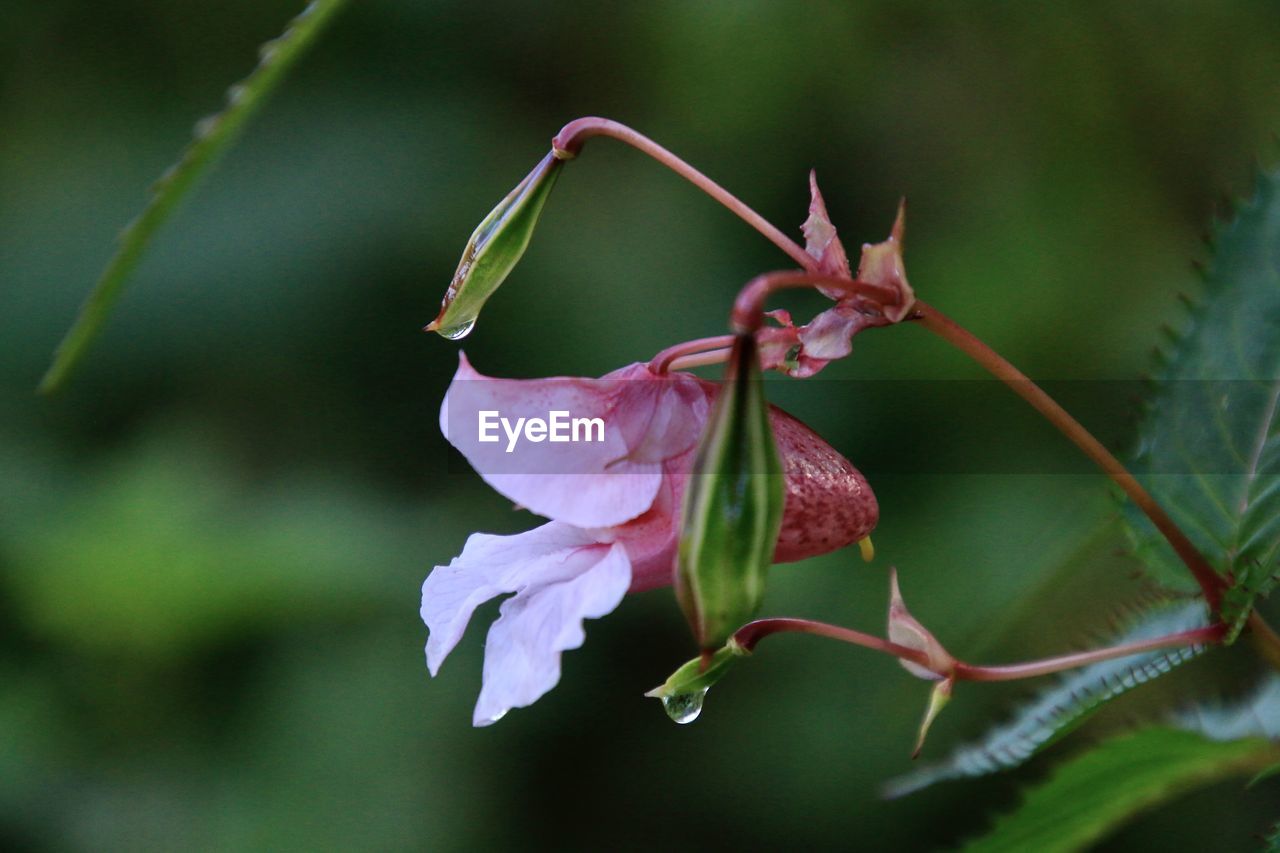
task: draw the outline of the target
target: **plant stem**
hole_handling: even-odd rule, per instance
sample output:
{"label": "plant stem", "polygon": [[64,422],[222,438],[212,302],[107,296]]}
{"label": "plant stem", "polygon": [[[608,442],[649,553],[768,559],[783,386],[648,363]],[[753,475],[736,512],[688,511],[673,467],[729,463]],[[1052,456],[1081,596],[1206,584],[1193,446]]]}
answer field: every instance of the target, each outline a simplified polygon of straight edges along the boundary
{"label": "plant stem", "polygon": [[[694,354],[700,354],[709,351],[719,352],[733,343],[734,335],[722,335],[718,336],[695,339],[677,344],[662,350],[652,358],[649,364],[649,368],[652,372],[660,374],[665,373],[672,368],[672,364],[683,359],[688,359]],[[716,363],[714,362],[699,362],[703,363]]]}
{"label": "plant stem", "polygon": [[668,365],[667,369],[673,371],[689,370],[696,367],[727,363],[732,353],[732,347],[724,347],[683,356],[672,360]]}
{"label": "plant stem", "polygon": [[995,666],[978,666],[962,663],[957,664],[955,674],[958,680],[981,681],[1008,681],[1054,673],[1090,664],[1163,648],[1216,644],[1220,642],[1226,631],[1226,626],[1220,622],[1208,626],[1150,639],[1104,648],[1011,665]]}
{"label": "plant stem", "polygon": [[820,287],[840,291],[847,295],[865,297],[881,305],[892,305],[897,303],[898,293],[891,288],[860,281],[837,277],[805,270],[788,270],[763,273],[753,278],[740,290],[732,310],[731,325],[736,333],[754,333],[760,329],[764,318],[763,310],[766,299],[777,290],[802,287]]}
{"label": "plant stem", "polygon": [[974,335],[934,308],[917,300],[914,315],[921,325],[963,352],[1021,397],[1055,427],[1106,473],[1148,517],[1172,547],[1199,584],[1211,609],[1216,613],[1220,604],[1223,579],[1208,563],[1181,530],[1121,462],[1084,427],[1029,378]]}
{"label": "plant stem", "polygon": [[1280,670],[1280,636],[1266,621],[1256,609],[1249,616],[1248,623],[1251,629],[1251,637],[1255,646],[1274,669]]}
{"label": "plant stem", "polygon": [[871,649],[927,667],[929,663],[928,655],[924,651],[910,648],[870,634],[824,622],[795,618],[766,618],[751,622],[738,629],[731,639],[748,652],[752,652],[760,640],[777,633],[802,633],[820,636]]}
{"label": "plant stem", "polygon": [[[1154,638],[1093,650],[1004,666],[980,666],[957,661],[949,672],[935,672],[941,678],[982,682],[1009,681],[1043,676],[1103,661],[1130,656],[1157,649],[1216,644],[1221,641],[1226,631],[1225,624],[1216,623],[1212,625]],[[792,618],[771,618],[752,621],[734,633],[732,640],[748,652],[752,652],[761,639],[779,633],[801,633],[824,637],[875,650],[931,669],[928,655],[922,650],[914,649],[856,630],[817,621]]]}
{"label": "plant stem", "polygon": [[804,250],[754,210],[704,174],[659,144],[623,124],[601,117],[583,117],[567,123],[552,140],[553,151],[559,159],[570,159],[577,156],[586,140],[595,136],[606,136],[628,144],[642,152],[686,179],[745,221],[799,264],[807,267],[812,260]]}

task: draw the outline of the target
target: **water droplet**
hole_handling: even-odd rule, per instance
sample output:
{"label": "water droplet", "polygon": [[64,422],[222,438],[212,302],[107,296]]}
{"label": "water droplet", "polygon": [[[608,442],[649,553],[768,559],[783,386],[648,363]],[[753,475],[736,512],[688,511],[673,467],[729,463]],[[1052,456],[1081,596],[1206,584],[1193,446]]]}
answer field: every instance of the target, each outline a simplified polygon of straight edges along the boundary
{"label": "water droplet", "polygon": [[443,337],[450,340],[459,340],[465,337],[471,332],[477,320],[473,317],[462,321],[446,328],[435,330]]}
{"label": "water droplet", "polygon": [[690,693],[676,694],[662,697],[662,703],[665,711],[672,720],[679,724],[688,724],[697,719],[701,712],[708,689],[704,688]]}

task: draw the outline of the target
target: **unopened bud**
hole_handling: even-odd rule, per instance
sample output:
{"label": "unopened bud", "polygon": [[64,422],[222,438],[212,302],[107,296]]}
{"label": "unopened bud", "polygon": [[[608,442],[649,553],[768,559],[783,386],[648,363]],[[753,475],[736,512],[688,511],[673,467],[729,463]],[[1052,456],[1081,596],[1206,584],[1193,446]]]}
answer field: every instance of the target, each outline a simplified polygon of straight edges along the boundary
{"label": "unopened bud", "polygon": [[928,666],[900,659],[900,663],[907,671],[920,678],[928,680],[938,680],[948,678],[956,666],[956,661],[924,626],[913,617],[907,609],[901,595],[898,583],[896,568],[890,568],[890,597],[887,632],[889,640],[907,648],[923,652],[927,655]]}
{"label": "unopened bud", "polygon": [[755,616],[763,600],[766,575],[777,543],[785,501],[785,483],[781,461],[771,426],[754,336],[745,333],[735,339],[723,384],[697,450],[684,497],[681,532],[675,571],[675,590],[701,649],[720,647],[736,629]]}
{"label": "unopened bud", "polygon": [[854,276],[857,280],[892,289],[898,293],[897,304],[883,306],[885,316],[894,323],[903,321],[910,313],[915,303],[914,292],[907,278],[903,258],[903,246],[906,203],[904,198],[899,205],[896,218],[889,237],[880,243],[863,245],[859,266]]}
{"label": "unopened bud", "polygon": [[691,723],[701,712],[703,702],[709,688],[722,678],[736,659],[751,654],[731,638],[727,644],[713,653],[694,658],[680,667],[661,685],[647,692],[645,696],[659,699],[670,717],[678,723]]}
{"label": "unopened bud", "polygon": [[954,684],[954,677],[936,682],[931,692],[929,702],[919,728],[916,742],[911,756],[914,760],[921,752],[931,725],[942,710],[949,702],[951,698]]}
{"label": "unopened bud", "polygon": [[472,234],[442,303],[440,314],[425,328],[450,339],[460,339],[470,332],[483,305],[502,283],[524,254],[539,216],[564,162],[549,152],[539,163],[490,213]]}

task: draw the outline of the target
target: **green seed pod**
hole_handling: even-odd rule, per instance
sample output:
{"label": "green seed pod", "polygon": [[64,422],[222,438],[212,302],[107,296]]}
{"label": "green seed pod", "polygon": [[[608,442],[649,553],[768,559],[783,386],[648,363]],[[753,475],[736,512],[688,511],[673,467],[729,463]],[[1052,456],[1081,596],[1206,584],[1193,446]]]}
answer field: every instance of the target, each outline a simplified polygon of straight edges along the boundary
{"label": "green seed pod", "polygon": [[524,254],[539,216],[564,162],[549,152],[539,163],[484,219],[471,236],[442,303],[440,314],[425,328],[450,339],[460,339],[470,332],[483,305],[502,283]]}
{"label": "green seed pod", "polygon": [[675,590],[699,645],[704,650],[719,648],[737,628],[754,617],[762,603],[766,576],[780,531],[785,500],[785,483],[781,460],[770,423],[755,339],[749,334],[736,337],[723,384],[697,450],[683,501],[682,525],[675,570]]}

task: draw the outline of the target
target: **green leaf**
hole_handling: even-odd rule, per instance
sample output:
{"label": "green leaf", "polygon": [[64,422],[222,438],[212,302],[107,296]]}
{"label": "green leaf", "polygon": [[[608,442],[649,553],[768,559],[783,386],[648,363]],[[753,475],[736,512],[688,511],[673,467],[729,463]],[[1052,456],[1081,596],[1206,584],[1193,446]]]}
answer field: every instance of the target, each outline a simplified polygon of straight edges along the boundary
{"label": "green leaf", "polygon": [[[1233,222],[1218,231],[1201,303],[1194,309],[1185,333],[1174,342],[1155,372],[1156,385],[1134,460],[1134,473],[1218,571],[1239,581],[1246,573],[1254,590],[1276,576],[1280,539],[1280,301],[1280,174],[1260,176],[1255,198],[1240,207]],[[1137,551],[1157,579],[1177,588],[1189,588],[1189,576],[1165,541],[1135,507],[1126,508]],[[1257,596],[1245,590],[1228,597],[1224,619],[1238,622]]]}
{"label": "green leaf", "polygon": [[[1200,653],[1204,647],[1196,646],[1180,649],[1148,652],[1114,660],[1095,663],[1070,672],[1017,711],[1011,720],[994,728],[978,742],[958,748],[945,761],[926,766],[890,781],[883,790],[888,798],[912,793],[941,781],[985,775],[1018,766],[1078,726],[1104,704],[1139,685],[1165,673]],[[1161,605],[1144,613],[1107,645],[1130,642],[1197,628],[1208,624],[1204,605],[1197,600]]]}
{"label": "green leaf", "polygon": [[1168,728],[1149,728],[1136,733],[1110,740],[1060,766],[1048,781],[1029,791],[1020,808],[996,821],[991,833],[964,848],[970,851],[1072,851],[1086,848],[1143,810],[1159,804],[1185,792],[1231,776],[1247,774],[1276,759],[1278,747],[1262,738],[1215,741],[1197,733]]}
{"label": "green leaf", "polygon": [[179,161],[167,170],[153,187],[144,211],[122,231],[117,249],[82,306],[73,325],[62,340],[39,386],[40,393],[52,393],[64,385],[104,326],[129,279],[157,231],[208,168],[232,144],[252,115],[259,109],[303,53],[344,4],[346,0],[313,0],[289,25],[282,36],[261,46],[259,64],[249,76],[228,90],[227,106],[218,114],[204,118],[196,124],[194,140],[187,146]]}

